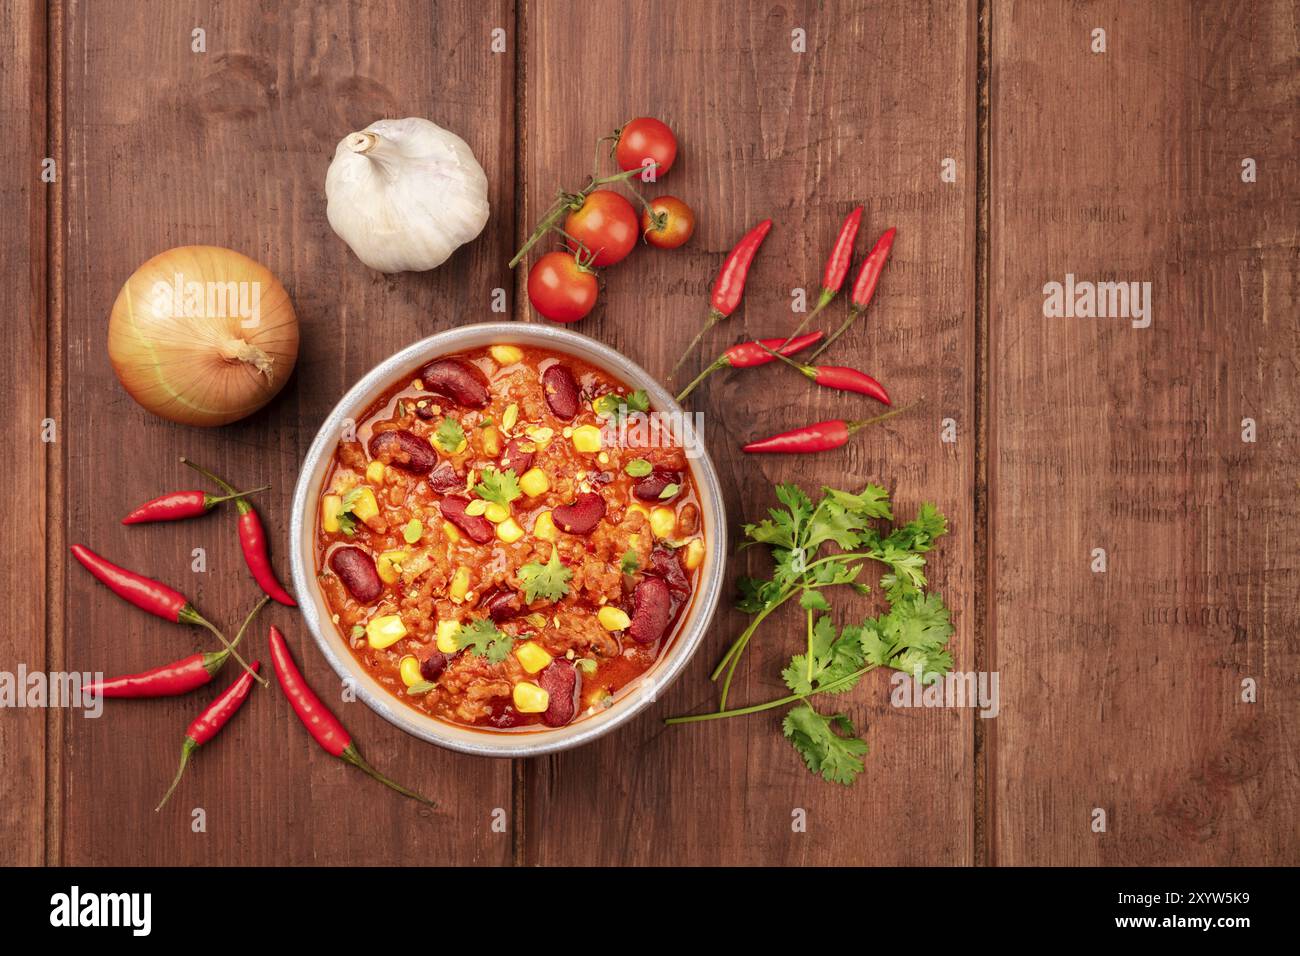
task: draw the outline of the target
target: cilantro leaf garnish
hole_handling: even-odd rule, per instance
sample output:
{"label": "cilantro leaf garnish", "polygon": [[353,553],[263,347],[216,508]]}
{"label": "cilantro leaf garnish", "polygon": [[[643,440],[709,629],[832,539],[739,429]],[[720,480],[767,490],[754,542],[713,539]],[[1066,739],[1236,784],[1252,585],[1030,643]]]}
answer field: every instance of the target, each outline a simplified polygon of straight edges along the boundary
{"label": "cilantro leaf garnish", "polygon": [[490,663],[500,663],[506,659],[513,647],[515,638],[499,630],[491,620],[486,618],[473,621],[463,626],[457,634],[456,639],[459,648],[475,655],[485,657]]}
{"label": "cilantro leaf garnish", "polygon": [[483,469],[480,482],[473,487],[473,491],[481,498],[505,506],[522,496],[515,473],[511,468],[503,472],[489,465]]}
{"label": "cilantro leaf garnish", "polygon": [[614,417],[620,419],[634,412],[644,413],[650,411],[650,403],[647,391],[638,389],[625,396],[609,393],[601,396],[594,401],[592,406],[595,413],[602,418]]}
{"label": "cilantro leaf garnish", "polygon": [[339,510],[336,516],[341,530],[346,536],[353,536],[356,531],[356,520],[353,510],[359,500],[362,490],[362,486],[356,486],[345,493],[342,497]]}
{"label": "cilantro leaf garnish", "polygon": [[558,601],[569,593],[568,583],[574,573],[560,561],[557,547],[552,547],[550,558],[545,566],[532,561],[520,567],[517,573],[520,580],[524,585],[526,602],[531,604],[538,596],[551,601]]}
{"label": "cilantro leaf garnish", "polygon": [[867,743],[859,738],[849,718],[842,714],[824,716],[805,703],[791,709],[782,722],[783,734],[791,740],[811,771],[820,774],[826,781],[849,785],[864,768],[863,757],[869,750]]}
{"label": "cilantro leaf garnish", "polygon": [[638,553],[633,549],[628,549],[622,556],[620,563],[620,567],[623,574],[630,575],[639,569],[640,565]]}
{"label": "cilantro leaf garnish", "polygon": [[434,435],[434,440],[441,449],[448,453],[455,452],[465,441],[465,435],[462,427],[456,419],[448,417],[441,422]]}

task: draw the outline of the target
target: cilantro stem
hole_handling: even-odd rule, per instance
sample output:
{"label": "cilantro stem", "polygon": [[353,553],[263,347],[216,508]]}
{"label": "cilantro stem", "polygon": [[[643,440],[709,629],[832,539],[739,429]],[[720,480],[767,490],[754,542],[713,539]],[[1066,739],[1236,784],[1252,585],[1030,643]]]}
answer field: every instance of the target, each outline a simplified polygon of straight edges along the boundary
{"label": "cilantro stem", "polygon": [[814,659],[813,649],[814,631],[814,616],[812,608],[807,608],[807,629],[806,645],[807,677],[810,684],[812,680]]}
{"label": "cilantro stem", "polygon": [[673,725],[714,720],[752,714],[798,702],[822,693],[832,692],[842,685],[851,683],[880,665],[870,664],[830,682],[806,694],[792,694],[773,700],[730,710],[722,710],[695,715],[667,718],[663,721],[667,725]]}
{"label": "cilantro stem", "polygon": [[710,675],[710,680],[717,681],[722,672],[732,658],[745,644],[761,622],[770,614],[797,592],[791,589],[774,602],[763,608],[727,650]]}

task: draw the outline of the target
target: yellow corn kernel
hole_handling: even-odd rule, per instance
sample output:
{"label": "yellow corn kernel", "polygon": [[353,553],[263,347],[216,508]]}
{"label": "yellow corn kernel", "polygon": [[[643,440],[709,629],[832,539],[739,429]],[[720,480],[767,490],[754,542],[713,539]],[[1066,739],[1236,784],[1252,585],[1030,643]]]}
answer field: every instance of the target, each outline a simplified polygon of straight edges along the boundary
{"label": "yellow corn kernel", "polygon": [[410,552],[403,550],[390,550],[380,554],[376,561],[376,567],[378,574],[382,581],[391,584],[399,580],[401,573],[401,564],[410,558]]}
{"label": "yellow corn kernel", "polygon": [[489,502],[484,510],[483,515],[488,520],[495,524],[499,524],[510,518],[511,512],[509,507],[496,502]]}
{"label": "yellow corn kernel", "polygon": [[516,346],[508,345],[494,345],[489,348],[489,353],[494,360],[501,365],[508,365],[516,363],[522,360],[523,356],[522,350]]}
{"label": "yellow corn kernel", "polygon": [[504,430],[508,432],[513,429],[518,419],[519,409],[517,403],[512,403],[507,406],[502,416],[502,426]]}
{"label": "yellow corn kernel", "polygon": [[686,546],[683,563],[687,570],[694,570],[700,566],[705,556],[705,547],[701,538],[693,538]]}
{"label": "yellow corn kernel", "polygon": [[652,532],[656,537],[663,539],[671,536],[676,526],[676,517],[674,511],[665,507],[655,507],[650,513],[649,519]]}
{"label": "yellow corn kernel", "polygon": [[519,540],[524,534],[522,527],[512,518],[508,518],[497,525],[497,536],[504,542],[508,544]]}
{"label": "yellow corn kernel", "polygon": [[519,478],[519,486],[525,495],[532,497],[538,496],[549,490],[550,486],[549,476],[540,468],[532,467]]}
{"label": "yellow corn kernel", "polygon": [[379,506],[373,491],[367,487],[362,487],[358,492],[356,500],[351,510],[353,515],[358,519],[367,523],[379,514]]}
{"label": "yellow corn kernel", "polygon": [[465,509],[466,514],[472,516],[480,516],[484,515],[488,506],[488,502],[483,499],[474,499],[469,502]]}
{"label": "yellow corn kernel", "polygon": [[612,632],[623,630],[630,626],[631,621],[628,615],[622,610],[611,605],[607,605],[600,608],[597,614],[598,623],[606,630]]}
{"label": "yellow corn kernel", "polygon": [[459,622],[452,620],[444,620],[438,622],[436,630],[436,648],[444,654],[454,654],[459,649],[458,638],[461,627]]}
{"label": "yellow corn kernel", "polygon": [[449,595],[453,601],[459,602],[464,600],[470,585],[470,572],[466,566],[461,565],[455,571],[449,587]]}
{"label": "yellow corn kernel", "polygon": [[494,458],[500,454],[501,450],[500,431],[494,426],[488,426],[481,430],[481,443],[483,451],[486,456]]}
{"label": "yellow corn kernel", "polygon": [[459,542],[461,534],[458,528],[449,521],[444,520],[442,525],[445,536],[453,543]]}
{"label": "yellow corn kernel", "polygon": [[554,437],[554,433],[553,429],[544,426],[528,428],[525,434],[541,448],[545,448]]}
{"label": "yellow corn kernel", "polygon": [[535,674],[544,669],[552,662],[553,658],[547,651],[535,642],[530,641],[522,644],[514,651],[520,664],[528,674]]}
{"label": "yellow corn kernel", "polygon": [[520,682],[513,687],[513,700],[516,710],[521,713],[543,713],[549,708],[549,696],[548,692],[536,684],[529,682]]}
{"label": "yellow corn kernel", "polygon": [[386,615],[373,618],[366,626],[366,630],[369,646],[374,649],[384,649],[399,641],[407,635],[407,630],[399,615]]}
{"label": "yellow corn kernel", "polygon": [[571,440],[576,451],[583,453],[594,453],[599,452],[602,446],[601,430],[593,425],[582,425],[572,430]]}
{"label": "yellow corn kernel", "polygon": [[533,535],[540,539],[552,542],[558,541],[558,530],[553,521],[551,513],[549,510],[540,513],[536,518],[533,529]]}
{"label": "yellow corn kernel", "polygon": [[404,684],[409,687],[414,685],[422,681],[423,677],[421,673],[420,664],[417,658],[411,655],[407,655],[402,658],[399,663],[399,674]]}
{"label": "yellow corn kernel", "polygon": [[385,472],[385,466],[383,462],[378,460],[373,460],[367,465],[366,472],[366,479],[373,484],[377,485],[381,485],[383,481]]}
{"label": "yellow corn kernel", "polygon": [[336,533],[340,530],[339,513],[342,502],[341,496],[330,494],[322,497],[322,526],[324,531],[328,533]]}

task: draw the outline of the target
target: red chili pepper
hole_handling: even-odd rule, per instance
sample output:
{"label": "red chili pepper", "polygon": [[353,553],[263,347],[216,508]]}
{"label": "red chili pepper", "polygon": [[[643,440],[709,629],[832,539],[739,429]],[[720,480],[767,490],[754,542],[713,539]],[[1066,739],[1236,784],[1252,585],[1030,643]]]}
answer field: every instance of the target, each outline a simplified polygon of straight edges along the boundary
{"label": "red chili pepper", "polygon": [[790,453],[795,454],[810,453],[834,449],[843,446],[855,432],[866,426],[897,415],[914,407],[918,402],[904,408],[895,409],[870,419],[852,420],[833,419],[810,425],[751,442],[743,446],[743,451],[751,453]]}
{"label": "red chili pepper", "polygon": [[137,508],[121,520],[124,525],[152,522],[181,520],[202,515],[222,502],[267,490],[271,487],[267,485],[256,489],[231,495],[215,496],[197,490],[177,491],[153,499]]}
{"label": "red chili pepper", "polygon": [[773,358],[778,358],[818,384],[824,387],[867,395],[887,405],[892,404],[884,387],[872,377],[858,370],[843,366],[809,365],[797,362],[773,351],[767,349]]}
{"label": "red chili pepper", "polygon": [[831,302],[842,286],[851,262],[854,243],[859,229],[863,207],[858,205],[844,220],[824,270],[823,285],[817,304],[804,318],[785,341],[791,341],[803,331],[815,316]]}
{"label": "red chili pepper", "polygon": [[707,332],[719,322],[731,315],[738,305],[742,297],[748,273],[756,254],[771,228],[773,222],[769,217],[747,232],[727,256],[715,281],[711,297],[711,308],[704,326],[697,334],[669,373],[674,374],[684,361],[695,349]]}
{"label": "red chili pepper", "polygon": [[[230,656],[230,651],[223,650],[219,652],[200,652],[179,660],[144,672],[111,678],[89,684],[86,689],[94,696],[109,698],[151,698],[184,694],[210,682],[224,666]],[[264,596],[245,619],[231,645],[237,648],[250,622],[270,599]]]}
{"label": "red chili pepper", "polygon": [[272,663],[280,684],[298,717],[321,747],[331,754],[360,769],[378,781],[401,794],[433,806],[432,801],[396,783],[378,772],[360,755],[348,732],[332,713],[325,707],[307,684],[295,664],[281,633],[272,625],[269,634]]}
{"label": "red chili pepper", "polygon": [[249,671],[241,675],[233,684],[202,711],[189,726],[184,740],[178,770],[170,786],[155,810],[159,812],[175,790],[183,775],[191,756],[197,748],[209,742],[233,717],[248,698],[255,673],[260,666],[260,661],[254,660]]}
{"label": "red chili pepper", "polygon": [[[296,601],[280,584],[270,561],[266,536],[259,516],[251,504],[241,497],[235,497],[236,505],[239,512],[238,530],[241,547],[246,563],[261,589],[279,603],[292,607],[297,606]],[[232,485],[182,456],[181,461],[213,481],[226,491],[228,496],[238,495]]]}
{"label": "red chili pepper", "polygon": [[889,256],[896,234],[896,228],[891,227],[877,241],[861,266],[853,287],[850,299],[850,313],[848,318],[823,344],[812,356],[813,360],[832,345],[857,319],[866,309],[872,298],[885,264]]}
{"label": "red chili pepper", "polygon": [[680,403],[707,377],[715,371],[724,367],[737,368],[753,367],[769,363],[775,360],[767,349],[779,350],[783,355],[793,355],[814,344],[822,338],[824,333],[819,330],[788,341],[779,337],[738,343],[727,349],[698,375],[675,399]]}
{"label": "red chili pepper", "polygon": [[[70,546],[74,557],[95,577],[119,596],[143,610],[172,622],[190,624],[203,627],[215,635],[241,666],[247,671],[248,665],[221,632],[197,611],[182,594],[163,584],[120,567],[80,544]],[[259,676],[258,681],[267,684]]]}

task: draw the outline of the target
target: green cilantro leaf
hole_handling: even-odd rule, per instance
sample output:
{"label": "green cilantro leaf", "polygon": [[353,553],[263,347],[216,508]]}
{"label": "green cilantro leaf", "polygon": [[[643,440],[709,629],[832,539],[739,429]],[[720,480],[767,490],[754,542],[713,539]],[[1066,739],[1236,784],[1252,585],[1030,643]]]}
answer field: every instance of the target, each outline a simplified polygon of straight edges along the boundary
{"label": "green cilantro leaf", "polygon": [[455,452],[466,440],[463,428],[456,419],[448,417],[441,422],[434,435],[434,440],[441,449],[448,453]]}
{"label": "green cilantro leaf", "polygon": [[513,647],[515,638],[499,630],[491,620],[486,618],[474,621],[462,627],[456,636],[458,647],[478,656],[482,656],[492,663],[500,663],[506,659]]}
{"label": "green cilantro leaf", "polygon": [[620,562],[621,572],[626,575],[630,575],[639,569],[640,565],[638,553],[633,549],[628,549],[623,555]]}
{"label": "green cilantro leaf", "polygon": [[519,568],[518,576],[525,588],[525,596],[527,603],[532,603],[538,596],[551,601],[558,601],[569,593],[568,583],[572,576],[572,570],[564,566],[560,559],[557,548],[553,547],[549,561],[544,565],[534,562],[527,563]]}
{"label": "green cilantro leaf", "polygon": [[522,496],[515,473],[511,468],[503,472],[489,465],[483,469],[480,482],[474,486],[473,490],[480,498],[505,506]]}
{"label": "green cilantro leaf", "polygon": [[805,703],[792,708],[783,720],[782,727],[784,734],[799,752],[810,770],[821,775],[827,781],[849,785],[864,768],[862,757],[870,750],[865,741],[858,738],[851,721],[843,714],[824,716]]}
{"label": "green cilantro leaf", "polygon": [[829,615],[818,616],[810,635],[808,653],[794,656],[782,675],[787,685],[795,694],[806,695],[822,692],[843,693],[851,690],[862,676],[859,672],[864,667],[865,655],[857,627],[847,627],[838,636]]}
{"label": "green cilantro leaf", "polygon": [[620,396],[614,393],[608,393],[597,398],[592,405],[594,412],[599,416],[605,418],[614,417],[620,419],[633,412],[645,413],[651,409],[648,394],[645,390],[636,390],[625,396]]}
{"label": "green cilantro leaf", "polygon": [[362,486],[358,485],[345,493],[342,497],[337,517],[341,531],[348,536],[353,536],[356,531],[356,521],[353,511],[359,500],[362,490]]}

